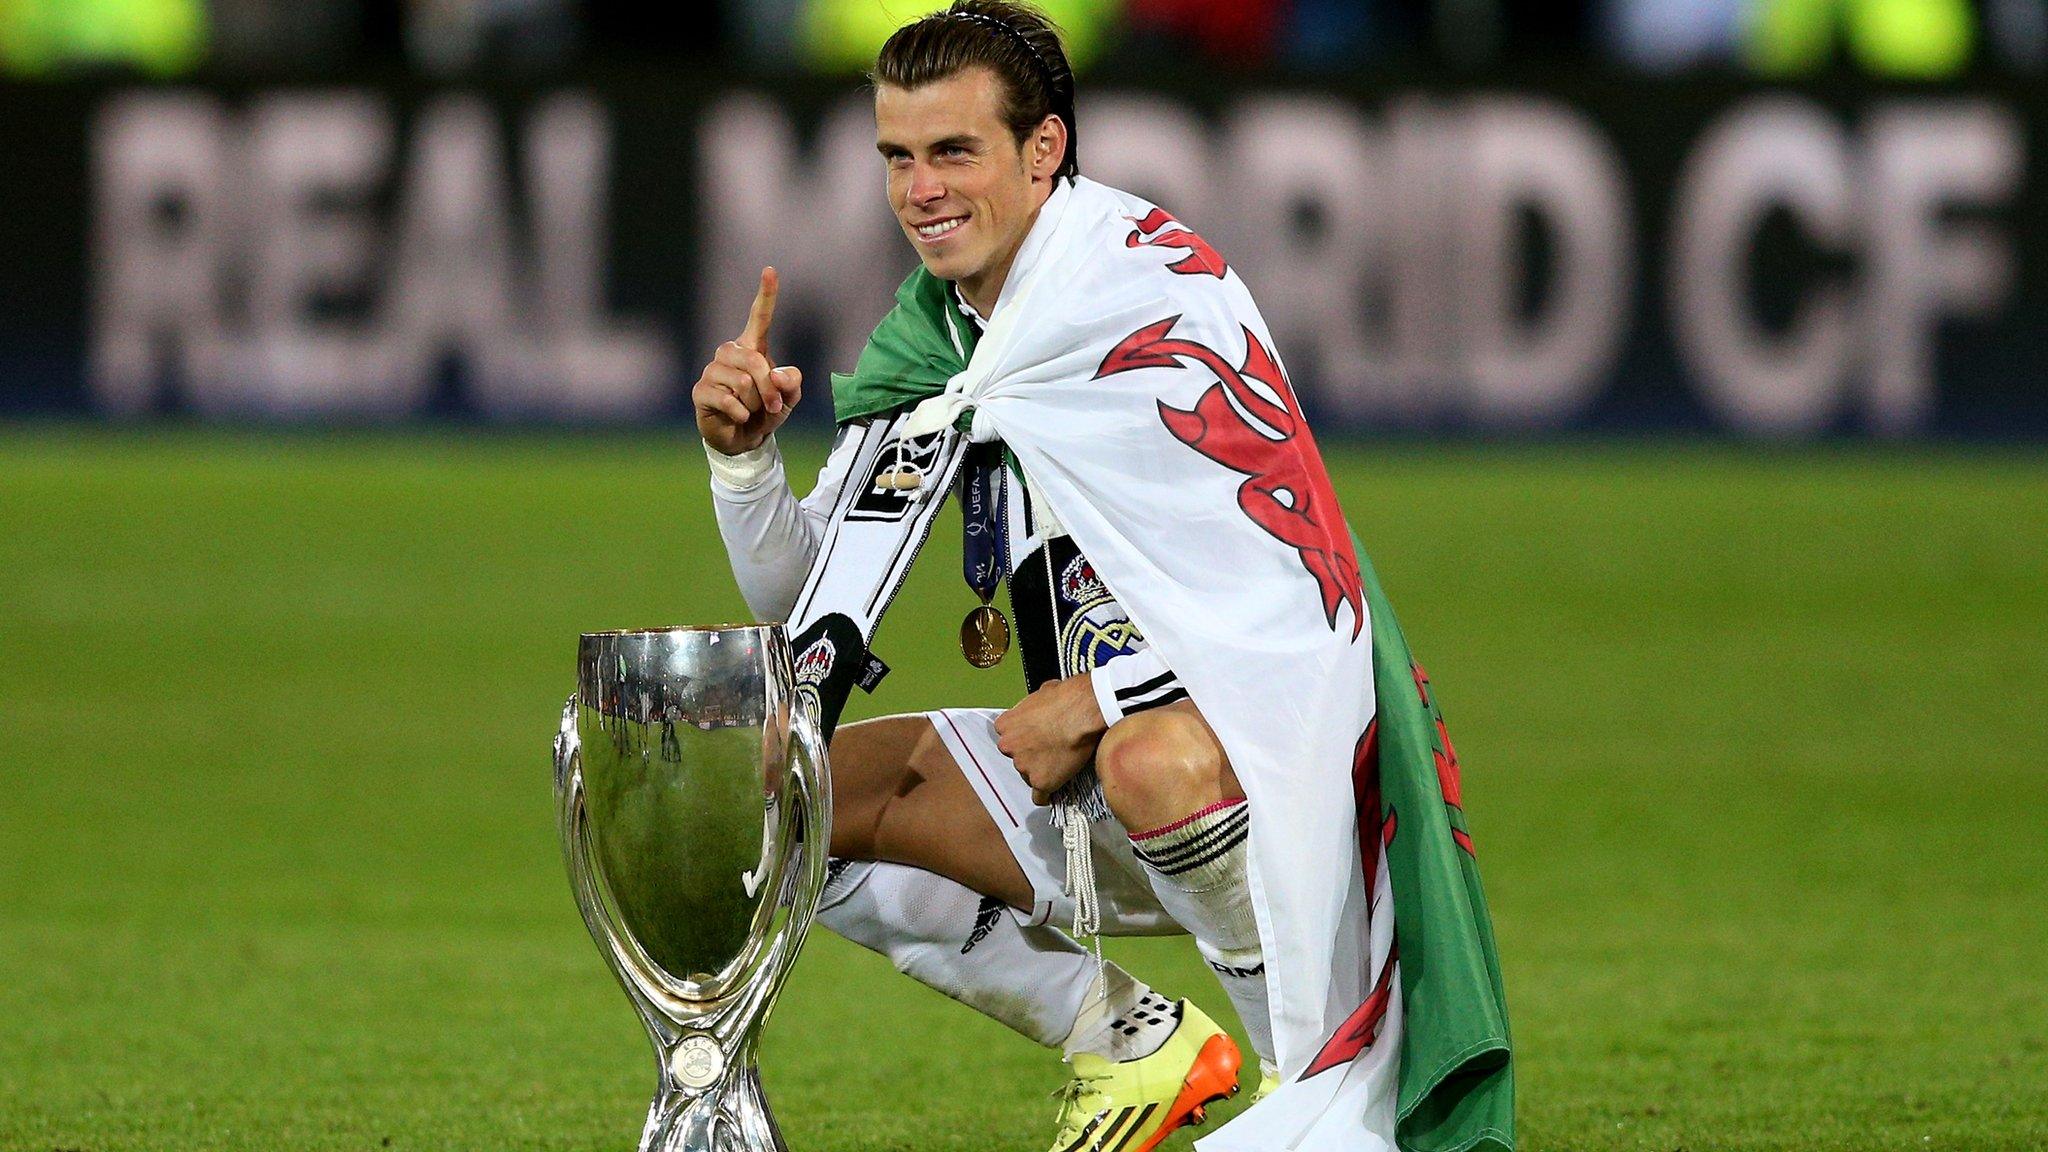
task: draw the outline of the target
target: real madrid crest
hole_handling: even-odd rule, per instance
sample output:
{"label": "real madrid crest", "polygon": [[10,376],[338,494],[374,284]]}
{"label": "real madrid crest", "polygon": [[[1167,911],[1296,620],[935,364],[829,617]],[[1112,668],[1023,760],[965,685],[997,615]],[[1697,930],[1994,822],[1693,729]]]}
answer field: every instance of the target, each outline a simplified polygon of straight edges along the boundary
{"label": "real madrid crest", "polygon": [[1088,560],[1076,552],[1062,567],[1056,584],[1061,603],[1058,622],[1061,669],[1065,675],[1091,669],[1112,658],[1139,650],[1146,645],[1142,634],[1099,577]]}

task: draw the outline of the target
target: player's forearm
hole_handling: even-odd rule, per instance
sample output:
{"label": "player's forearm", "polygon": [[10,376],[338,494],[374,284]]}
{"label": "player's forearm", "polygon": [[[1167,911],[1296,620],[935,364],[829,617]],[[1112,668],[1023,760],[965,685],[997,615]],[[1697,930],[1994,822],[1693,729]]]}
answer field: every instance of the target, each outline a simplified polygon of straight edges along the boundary
{"label": "player's forearm", "polygon": [[789,486],[780,454],[772,437],[758,451],[728,458],[706,447],[712,470],[711,485],[715,514],[735,579],[749,608],[760,621],[785,620],[793,607],[818,547],[818,530]]}

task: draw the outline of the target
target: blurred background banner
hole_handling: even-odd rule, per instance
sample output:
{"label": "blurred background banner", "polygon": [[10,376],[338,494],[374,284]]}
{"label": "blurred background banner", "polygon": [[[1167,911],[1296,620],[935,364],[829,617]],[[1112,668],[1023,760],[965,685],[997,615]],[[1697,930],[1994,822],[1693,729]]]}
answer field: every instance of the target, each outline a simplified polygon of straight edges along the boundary
{"label": "blurred background banner", "polygon": [[[1404,8],[1308,4],[1070,4],[1083,73],[1079,142],[1084,173],[1155,199],[1215,244],[1252,285],[1319,425],[1360,431],[1690,430],[1749,436],[2048,435],[2048,93],[2038,81],[2041,5],[1831,4],[1710,4],[1592,5],[1562,43],[1518,29],[1514,5]],[[22,0],[0,25],[0,153],[10,158],[0,232],[11,265],[0,287],[0,412],[364,423],[451,416],[515,422],[681,420],[699,363],[740,322],[761,264],[784,270],[779,357],[804,367],[814,395],[803,416],[822,424],[825,372],[847,368],[914,258],[887,213],[858,64],[903,13],[873,20],[872,5],[792,4],[780,20],[752,5],[698,35],[616,27],[605,5],[416,3],[391,16],[392,57],[362,48],[360,4],[336,18],[255,19],[271,6],[140,0],[40,7]]]}

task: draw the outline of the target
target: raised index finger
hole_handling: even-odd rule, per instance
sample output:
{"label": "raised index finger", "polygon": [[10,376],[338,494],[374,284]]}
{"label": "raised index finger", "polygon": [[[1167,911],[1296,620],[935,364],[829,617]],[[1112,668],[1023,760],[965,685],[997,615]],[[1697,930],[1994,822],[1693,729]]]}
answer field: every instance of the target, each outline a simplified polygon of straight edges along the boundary
{"label": "raised index finger", "polygon": [[771,266],[762,270],[759,288],[752,304],[746,326],[737,342],[743,346],[764,354],[767,350],[767,337],[774,313],[779,284],[779,279],[775,269]]}

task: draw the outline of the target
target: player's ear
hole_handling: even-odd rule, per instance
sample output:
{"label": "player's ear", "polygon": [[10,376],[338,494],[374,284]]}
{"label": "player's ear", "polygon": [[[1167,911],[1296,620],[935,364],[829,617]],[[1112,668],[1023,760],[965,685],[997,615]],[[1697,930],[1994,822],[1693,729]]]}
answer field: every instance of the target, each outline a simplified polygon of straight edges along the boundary
{"label": "player's ear", "polygon": [[1049,179],[1058,171],[1064,158],[1067,142],[1067,130],[1064,121],[1057,116],[1048,115],[1034,131],[1028,143],[1031,173],[1034,179]]}

